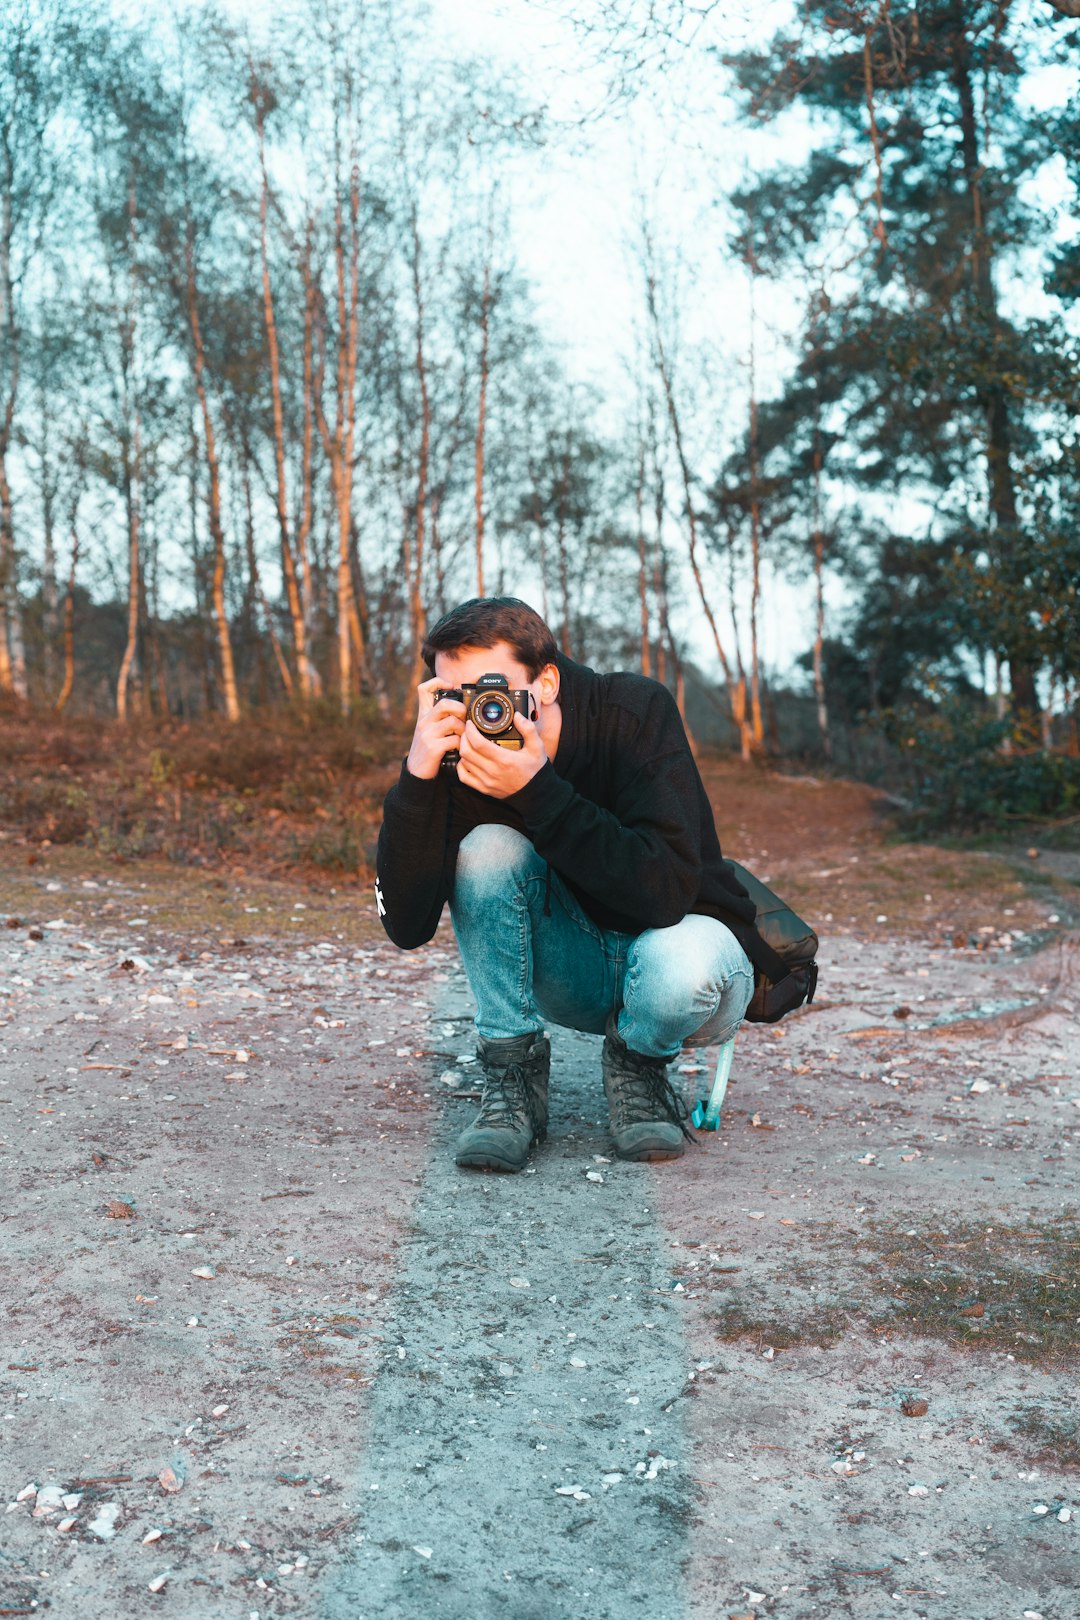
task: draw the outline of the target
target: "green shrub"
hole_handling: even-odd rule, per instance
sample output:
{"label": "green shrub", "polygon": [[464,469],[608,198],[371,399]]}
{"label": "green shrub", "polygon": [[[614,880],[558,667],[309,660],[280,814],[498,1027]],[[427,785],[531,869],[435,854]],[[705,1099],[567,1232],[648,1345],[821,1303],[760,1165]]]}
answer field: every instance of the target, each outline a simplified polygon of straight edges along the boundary
{"label": "green shrub", "polygon": [[999,719],[973,707],[970,701],[948,698],[932,709],[896,708],[882,717],[885,731],[902,755],[909,784],[907,818],[914,831],[957,832],[980,829],[1002,830],[1017,823],[1065,820],[1080,811],[1080,758],[1040,747],[1030,731],[1008,718]]}

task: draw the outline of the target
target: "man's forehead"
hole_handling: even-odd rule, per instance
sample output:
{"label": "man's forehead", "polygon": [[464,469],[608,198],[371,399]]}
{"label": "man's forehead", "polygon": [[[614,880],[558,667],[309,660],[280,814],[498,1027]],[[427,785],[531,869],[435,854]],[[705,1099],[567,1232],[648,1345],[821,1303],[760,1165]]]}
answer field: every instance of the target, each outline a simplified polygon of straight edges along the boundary
{"label": "man's forehead", "polygon": [[467,647],[456,649],[452,652],[437,652],[435,656],[435,673],[440,676],[452,670],[460,679],[471,680],[487,673],[500,673],[509,675],[512,671],[527,675],[513,648],[504,641],[492,647]]}

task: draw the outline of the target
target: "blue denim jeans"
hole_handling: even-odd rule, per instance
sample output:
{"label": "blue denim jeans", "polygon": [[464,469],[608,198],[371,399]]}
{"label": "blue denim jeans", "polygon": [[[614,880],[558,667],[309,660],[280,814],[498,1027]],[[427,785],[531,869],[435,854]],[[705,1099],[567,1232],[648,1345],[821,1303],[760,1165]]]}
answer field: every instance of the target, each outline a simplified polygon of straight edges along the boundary
{"label": "blue denim jeans", "polygon": [[476,1028],[481,1039],[503,1039],[541,1030],[546,1021],[585,1032],[604,1034],[609,1014],[618,1014],[617,1032],[631,1051],[671,1059],[683,1045],[719,1044],[734,1037],[753,992],[753,969],[737,939],[723,923],[705,915],[689,914],[676,925],[632,934],[602,929],[590,919],[556,873],[551,872],[525,836],[506,826],[490,824],[474,828],[460,844],[450,914],[477,1007]]}

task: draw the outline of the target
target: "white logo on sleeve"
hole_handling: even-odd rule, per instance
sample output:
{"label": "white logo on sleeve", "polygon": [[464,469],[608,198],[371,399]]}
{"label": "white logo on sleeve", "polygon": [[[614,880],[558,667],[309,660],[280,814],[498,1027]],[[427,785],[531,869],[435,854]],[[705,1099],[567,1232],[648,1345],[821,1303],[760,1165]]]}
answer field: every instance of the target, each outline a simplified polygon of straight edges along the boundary
{"label": "white logo on sleeve", "polygon": [[377,903],[378,914],[381,918],[386,915],[386,908],[381,887],[381,882],[377,877],[375,887],[375,895]]}

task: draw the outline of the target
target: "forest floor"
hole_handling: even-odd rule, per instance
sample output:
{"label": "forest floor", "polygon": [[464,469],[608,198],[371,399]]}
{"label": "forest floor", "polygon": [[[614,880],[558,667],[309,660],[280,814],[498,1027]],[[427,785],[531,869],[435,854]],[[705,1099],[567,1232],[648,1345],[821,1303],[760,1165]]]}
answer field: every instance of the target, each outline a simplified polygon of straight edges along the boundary
{"label": "forest floor", "polygon": [[[640,1167],[613,1160],[604,1120],[597,1039],[555,1030],[551,1135],[520,1177],[469,1175],[452,1166],[452,1139],[474,1110],[469,995],[449,930],[419,953],[399,954],[381,935],[362,862],[395,753],[326,763],[321,799],[270,810],[292,777],[271,760],[219,839],[210,778],[171,753],[124,757],[110,808],[108,764],[92,739],[64,761],[20,732],[0,776],[0,1138],[4,1346],[0,1354],[1,1612],[90,1619],[149,1612],[193,1620],[296,1615],[341,1620],[617,1620],[641,1603],[659,1620],[731,1616],[1067,1620],[1073,1613],[1080,1496],[1080,1231],[1076,1158],[1080,1156],[1080,861],[1036,844],[990,853],[899,842],[870,788],[706,763],[723,846],[792,899],[822,934],[819,999],[775,1028],[743,1031],[721,1124],[674,1163]],[[707,1053],[682,1066],[687,1093],[708,1091]]]}

